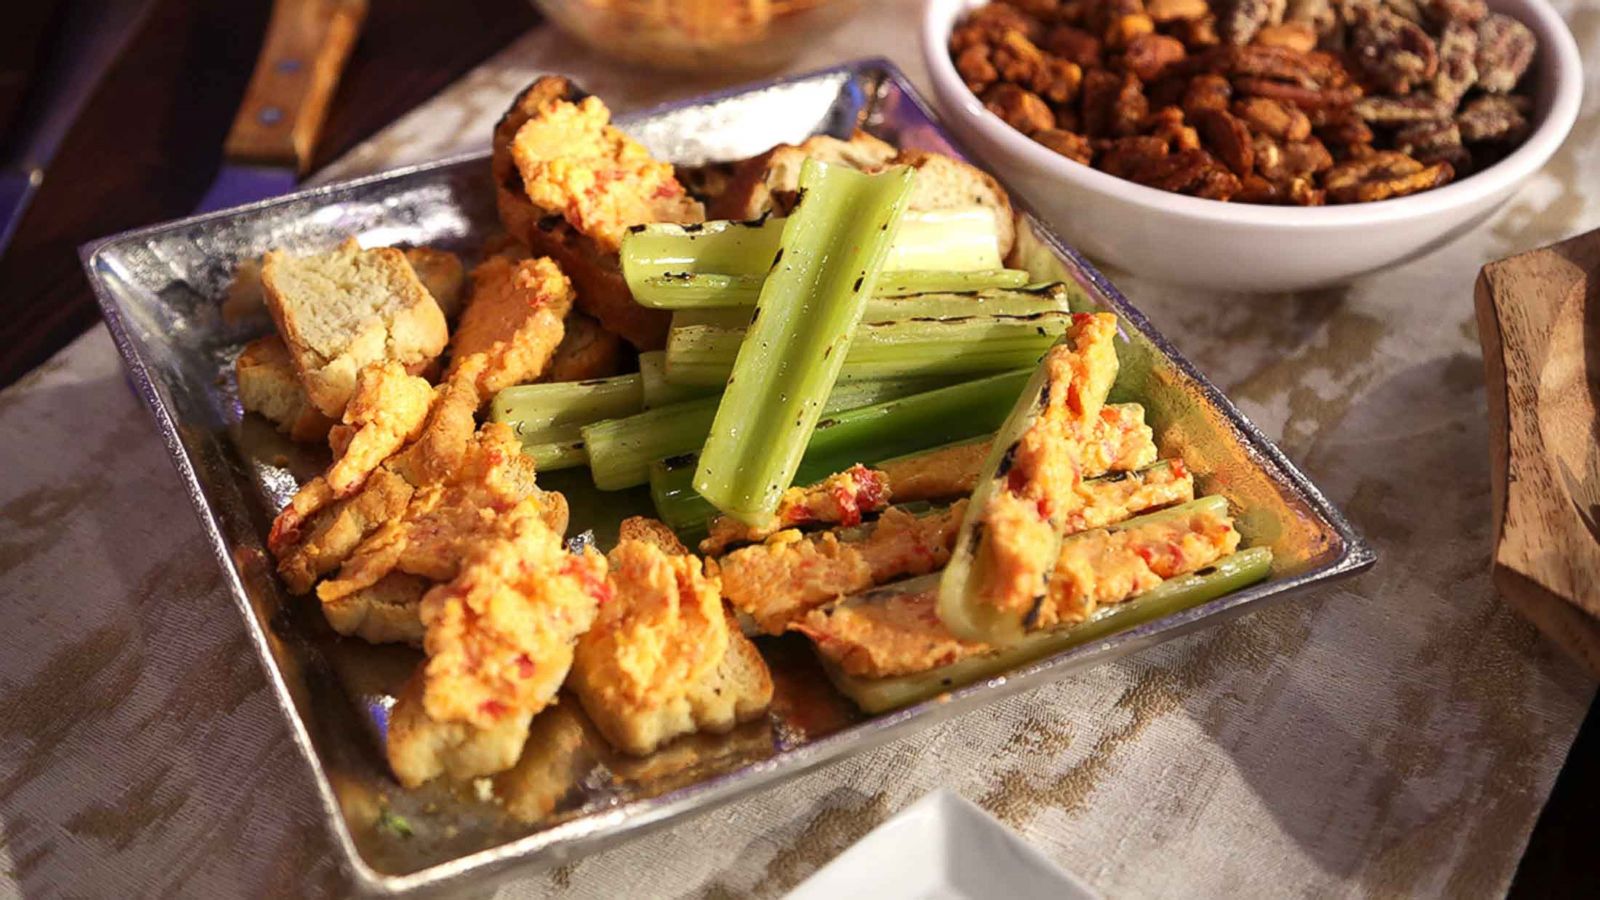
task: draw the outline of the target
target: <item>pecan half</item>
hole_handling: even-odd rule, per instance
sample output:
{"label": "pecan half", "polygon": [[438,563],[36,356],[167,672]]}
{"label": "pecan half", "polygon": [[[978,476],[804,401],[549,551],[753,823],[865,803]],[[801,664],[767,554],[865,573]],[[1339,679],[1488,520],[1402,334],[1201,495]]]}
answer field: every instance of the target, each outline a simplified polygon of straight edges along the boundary
{"label": "pecan half", "polygon": [[1245,122],[1222,109],[1206,109],[1200,111],[1195,120],[1195,125],[1203,140],[1205,148],[1224,163],[1233,173],[1242,178],[1250,174],[1254,166],[1254,153],[1251,133]]}
{"label": "pecan half", "polygon": [[1536,38],[1526,26],[1508,16],[1496,13],[1488,16],[1478,26],[1478,47],[1475,61],[1478,73],[1478,87],[1490,93],[1508,93],[1513,90],[1529,67],[1536,49]]}
{"label": "pecan half", "polygon": [[980,94],[1000,77],[998,71],[991,62],[988,45],[974,44],[956,53],[954,61],[958,73],[968,88],[975,94]]}
{"label": "pecan half", "polygon": [[1322,89],[1257,77],[1240,77],[1233,80],[1234,86],[1242,95],[1271,98],[1291,103],[1309,112],[1313,110],[1348,106],[1360,96],[1359,89],[1353,86]]}
{"label": "pecan half", "polygon": [[1251,97],[1236,101],[1232,106],[1232,112],[1246,123],[1254,131],[1268,135],[1278,140],[1302,141],[1311,135],[1311,122],[1302,110],[1286,102],[1260,97]]}
{"label": "pecan half", "polygon": [[1439,61],[1438,71],[1433,80],[1432,89],[1434,96],[1453,105],[1458,102],[1478,80],[1478,71],[1475,62],[1478,44],[1477,32],[1464,21],[1450,21],[1443,26],[1437,42]]}
{"label": "pecan half", "polygon": [[1459,173],[1470,167],[1470,155],[1463,145],[1461,132],[1456,122],[1449,118],[1435,121],[1414,123],[1398,130],[1393,138],[1396,149],[1425,164],[1441,161],[1447,162]]}
{"label": "pecan half", "polygon": [[1285,22],[1303,23],[1309,25],[1318,36],[1325,35],[1332,31],[1339,19],[1331,0],[1288,0],[1284,18]]}
{"label": "pecan half", "polygon": [[1399,125],[1422,121],[1432,121],[1448,116],[1453,105],[1428,95],[1414,95],[1405,97],[1376,96],[1363,98],[1352,104],[1356,114],[1369,123],[1381,125]]}
{"label": "pecan half", "polygon": [[1286,0],[1228,0],[1220,20],[1221,34],[1228,43],[1241,46],[1249,43],[1264,26],[1282,23],[1286,8]]}
{"label": "pecan half", "polygon": [[1443,185],[1451,179],[1453,171],[1448,163],[1440,162],[1425,166],[1420,162],[1398,151],[1378,151],[1367,157],[1338,164],[1328,171],[1323,180],[1329,201],[1340,203],[1377,201],[1411,194]]}
{"label": "pecan half", "polygon": [[1169,151],[1176,151],[1200,148],[1201,144],[1199,135],[1195,128],[1189,126],[1182,110],[1174,106],[1165,106],[1151,115],[1145,124],[1145,128],[1151,136],[1159,138],[1167,144]]}
{"label": "pecan half", "polygon": [[1390,94],[1401,95],[1408,93],[1414,85],[1433,79],[1438,67],[1438,53],[1433,39],[1418,25],[1388,10],[1359,7],[1350,34],[1353,62],[1371,84]]}
{"label": "pecan half", "polygon": [[1478,24],[1488,15],[1487,3],[1483,0],[1421,0],[1422,9],[1428,17],[1435,22],[1445,24],[1454,22],[1470,26]]}
{"label": "pecan half", "polygon": [[1496,141],[1518,143],[1526,136],[1529,126],[1526,116],[1529,106],[1527,98],[1501,95],[1482,95],[1467,103],[1455,118],[1462,140],[1471,143]]}

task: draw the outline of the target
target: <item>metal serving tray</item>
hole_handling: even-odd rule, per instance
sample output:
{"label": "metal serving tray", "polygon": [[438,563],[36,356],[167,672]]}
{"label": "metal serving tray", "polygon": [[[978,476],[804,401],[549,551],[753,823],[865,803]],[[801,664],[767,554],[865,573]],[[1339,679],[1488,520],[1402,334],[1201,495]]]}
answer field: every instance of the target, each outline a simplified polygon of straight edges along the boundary
{"label": "metal serving tray", "polygon": [[[226,321],[219,305],[236,264],[278,246],[301,252],[329,248],[354,233],[364,245],[425,243],[473,254],[497,225],[486,158],[477,154],[117,235],[85,246],[80,255],[137,392],[149,404],[310,771],[356,888],[381,895],[440,888],[560,863],[1031,687],[1371,565],[1374,554],[1313,485],[1086,261],[1030,218],[1018,241],[1029,269],[1080,284],[1085,304],[1119,313],[1126,337],[1117,395],[1145,403],[1165,455],[1182,454],[1207,493],[1223,493],[1234,503],[1247,543],[1272,545],[1276,569],[1268,581],[1174,616],[1153,621],[914,707],[869,719],[831,690],[803,640],[761,639],[778,688],[769,718],[724,735],[687,738],[642,761],[610,753],[570,699],[538,718],[519,766],[493,780],[498,802],[486,802],[469,786],[432,785],[407,793],[389,777],[380,747],[393,691],[418,663],[415,650],[338,639],[322,620],[314,599],[289,597],[277,580],[263,543],[269,522],[297,482],[321,469],[326,457],[286,441],[261,420],[240,415],[231,363],[242,344],[272,327],[263,312]],[[904,146],[960,154],[924,102],[888,62],[870,60],[630,115],[620,123],[659,155],[689,165],[740,158],[817,133],[845,135],[857,125]],[[575,530],[594,527],[604,543],[622,515],[650,509],[645,491],[601,495],[579,470],[541,476],[541,483],[568,492]]]}

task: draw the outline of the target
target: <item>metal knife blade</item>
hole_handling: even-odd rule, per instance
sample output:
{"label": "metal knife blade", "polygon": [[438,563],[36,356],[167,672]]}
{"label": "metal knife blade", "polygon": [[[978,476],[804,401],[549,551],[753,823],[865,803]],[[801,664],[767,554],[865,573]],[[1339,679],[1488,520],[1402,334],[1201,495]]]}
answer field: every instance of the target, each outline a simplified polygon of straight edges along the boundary
{"label": "metal knife blade", "polygon": [[224,162],[207,192],[194,210],[197,214],[246,204],[290,192],[299,181],[294,168]]}
{"label": "metal knife blade", "polygon": [[23,170],[12,170],[0,172],[0,253],[7,246],[29,202],[42,180],[43,172],[36,167]]}

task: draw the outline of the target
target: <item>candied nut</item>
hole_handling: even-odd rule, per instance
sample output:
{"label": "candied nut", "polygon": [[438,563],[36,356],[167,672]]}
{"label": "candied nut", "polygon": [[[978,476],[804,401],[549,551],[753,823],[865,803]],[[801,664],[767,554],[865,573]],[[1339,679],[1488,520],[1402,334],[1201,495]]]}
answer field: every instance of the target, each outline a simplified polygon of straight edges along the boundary
{"label": "candied nut", "polygon": [[1186,52],[1182,43],[1175,38],[1157,34],[1145,34],[1134,38],[1127,46],[1123,59],[1124,63],[1141,81],[1146,83],[1156,80],[1169,65],[1185,58]]}
{"label": "candied nut", "polygon": [[1151,136],[1157,137],[1166,142],[1170,151],[1196,149],[1202,146],[1198,132],[1186,123],[1183,111],[1175,106],[1165,106],[1153,113],[1144,126]]}
{"label": "candied nut", "polygon": [[1461,132],[1456,122],[1449,118],[1436,121],[1415,123],[1401,128],[1394,136],[1395,148],[1426,164],[1445,160],[1457,171],[1463,170],[1470,162],[1470,155],[1463,146]]}
{"label": "candied nut", "polygon": [[1258,77],[1281,81],[1308,88],[1342,87],[1348,80],[1335,57],[1321,52],[1303,53],[1280,47],[1252,45],[1231,49],[1225,62],[1228,73],[1235,76]]}
{"label": "candied nut", "polygon": [[1218,46],[1222,42],[1217,30],[1216,16],[1208,15],[1200,18],[1179,21],[1169,26],[1173,34],[1180,39],[1191,52],[1201,49]]}
{"label": "candied nut", "polygon": [[1526,115],[1529,107],[1527,99],[1523,97],[1496,95],[1482,95],[1467,103],[1455,118],[1462,140],[1471,143],[1495,141],[1515,143],[1521,141],[1526,135],[1529,125]]}
{"label": "candied nut", "polygon": [[1422,9],[1417,0],[1383,0],[1383,4],[1388,10],[1410,22],[1420,25],[1424,24],[1426,20]]}
{"label": "candied nut", "polygon": [[[1019,32],[1031,41],[1039,39],[1044,31],[1043,24],[1037,19],[1012,6],[999,3],[991,3],[974,10],[952,34],[952,49],[963,49],[967,43],[998,43],[1007,32]],[[961,36],[961,46],[956,46],[958,32]]]}
{"label": "candied nut", "polygon": [[1076,108],[1067,104],[1056,108],[1055,126],[1057,130],[1067,131],[1077,133],[1082,133],[1081,119]]}
{"label": "candied nut", "polygon": [[1186,114],[1192,117],[1199,111],[1205,109],[1227,109],[1233,90],[1227,79],[1219,75],[1207,73],[1197,76],[1189,82],[1182,101],[1182,107]]}
{"label": "candied nut", "polygon": [[1042,21],[1049,21],[1059,12],[1060,0],[1004,0],[1005,4],[1016,8]]}
{"label": "candied nut", "polygon": [[1309,25],[1318,36],[1328,34],[1337,23],[1338,17],[1330,0],[1288,0],[1284,18],[1284,22],[1302,23]]}
{"label": "candied nut", "polygon": [[1488,9],[1485,0],[1421,0],[1422,11],[1433,21],[1439,23],[1458,23],[1470,26],[1476,25],[1488,15]]}
{"label": "candied nut", "polygon": [[1068,103],[1077,97],[1082,81],[1082,68],[1076,63],[1066,60],[1048,57],[1032,82],[1034,90],[1049,101],[1056,103]]}
{"label": "candied nut", "polygon": [[1475,60],[1478,42],[1477,32],[1463,21],[1453,21],[1445,23],[1438,39],[1439,68],[1432,84],[1433,94],[1441,100],[1454,104],[1458,102],[1479,78]]}
{"label": "candied nut", "polygon": [[1254,37],[1253,42],[1257,46],[1278,47],[1306,54],[1316,48],[1317,34],[1310,24],[1301,22],[1286,22],[1276,25],[1271,25],[1261,28]]}
{"label": "candied nut", "polygon": [[1101,61],[1101,42],[1090,33],[1079,28],[1068,25],[1056,25],[1046,35],[1041,45],[1050,53],[1072,62],[1084,68],[1098,66]]}
{"label": "candied nut", "polygon": [[1489,93],[1510,93],[1527,70],[1536,51],[1536,38],[1526,26],[1506,15],[1496,13],[1488,16],[1477,26],[1478,45],[1475,63],[1478,73],[1477,87]]}
{"label": "candied nut", "polygon": [[1249,43],[1264,26],[1282,23],[1286,8],[1286,0],[1229,0],[1220,21],[1222,35],[1229,43],[1241,46]]}
{"label": "candied nut", "polygon": [[1251,97],[1235,102],[1232,107],[1232,112],[1241,119],[1254,131],[1266,134],[1278,140],[1302,141],[1309,137],[1311,130],[1310,120],[1302,110],[1286,102],[1260,97]]}
{"label": "candied nut", "polygon": [[1351,148],[1370,145],[1374,137],[1371,127],[1348,107],[1328,110],[1320,110],[1307,117],[1312,119],[1313,131],[1324,143],[1343,148],[1347,154],[1351,153]]}
{"label": "candied nut", "polygon": [[1032,135],[1034,140],[1051,150],[1065,157],[1086,165],[1091,163],[1093,156],[1092,148],[1087,138],[1077,133],[1052,128],[1039,131]]}
{"label": "candied nut", "polygon": [[1154,136],[1142,135],[1121,138],[1111,141],[1104,147],[1099,156],[1101,169],[1119,178],[1131,179],[1168,154],[1167,142]]}
{"label": "candied nut", "polygon": [[991,52],[991,59],[1001,78],[1019,84],[1029,84],[1044,63],[1044,53],[1019,31],[1010,31],[1005,34]]}
{"label": "candied nut", "polygon": [[1204,150],[1196,149],[1165,155],[1137,172],[1132,180],[1158,189],[1212,199],[1227,200],[1239,191],[1240,179]]}
{"label": "candied nut", "polygon": [[955,67],[966,85],[974,94],[980,94],[991,84],[999,78],[999,73],[991,63],[989,49],[983,45],[971,45],[955,56]]}
{"label": "candied nut", "polygon": [[1378,201],[1434,188],[1447,183],[1454,174],[1448,163],[1439,162],[1426,166],[1405,154],[1395,151],[1378,151],[1365,158],[1343,162],[1331,168],[1323,178],[1328,200],[1338,203]]}
{"label": "candied nut", "polygon": [[1233,80],[1233,85],[1242,95],[1275,99],[1291,103],[1309,112],[1313,110],[1348,106],[1359,97],[1359,89],[1352,86],[1321,89],[1256,77],[1238,77]]}
{"label": "candied nut", "polygon": [[1148,103],[1141,91],[1140,81],[1131,73],[1117,73],[1101,69],[1091,71],[1085,78],[1082,91],[1082,110],[1084,130],[1091,137],[1120,137],[1136,133],[1139,125],[1148,112]]}
{"label": "candied nut", "polygon": [[1002,83],[994,85],[982,97],[985,107],[1022,133],[1028,134],[1054,127],[1055,118],[1047,103],[1036,94],[1014,84]]}
{"label": "candied nut", "polygon": [[1140,13],[1118,17],[1108,29],[1105,35],[1105,43],[1112,47],[1125,47],[1139,36],[1154,33],[1154,21],[1146,14]]}
{"label": "candied nut", "polygon": [[1241,190],[1233,199],[1243,202],[1307,206],[1324,205],[1324,192],[1316,188],[1308,178],[1293,178],[1283,182],[1272,182],[1258,175],[1254,175],[1242,180]]}
{"label": "candied nut", "polygon": [[1353,46],[1352,59],[1371,84],[1388,93],[1400,95],[1408,93],[1414,85],[1433,79],[1438,67],[1438,53],[1433,39],[1419,26],[1386,9],[1358,7],[1350,36]]}
{"label": "candied nut", "polygon": [[1205,16],[1210,12],[1207,0],[1145,0],[1146,11],[1154,22],[1162,24],[1178,21],[1195,20]]}
{"label": "candied nut", "polygon": [[1450,114],[1452,104],[1427,95],[1415,95],[1406,97],[1393,97],[1383,96],[1365,97],[1355,102],[1353,108],[1356,114],[1369,123],[1381,125],[1395,125],[1440,119]]}
{"label": "candied nut", "polygon": [[1283,169],[1292,177],[1308,177],[1315,173],[1327,170],[1334,165],[1334,160],[1324,144],[1316,138],[1311,138],[1305,141],[1289,142],[1282,145],[1283,159]]}
{"label": "candied nut", "polygon": [[1205,148],[1221,161],[1234,173],[1242,178],[1251,173],[1254,165],[1254,154],[1250,130],[1242,120],[1221,109],[1206,109],[1200,111],[1195,120],[1196,127],[1203,138]]}

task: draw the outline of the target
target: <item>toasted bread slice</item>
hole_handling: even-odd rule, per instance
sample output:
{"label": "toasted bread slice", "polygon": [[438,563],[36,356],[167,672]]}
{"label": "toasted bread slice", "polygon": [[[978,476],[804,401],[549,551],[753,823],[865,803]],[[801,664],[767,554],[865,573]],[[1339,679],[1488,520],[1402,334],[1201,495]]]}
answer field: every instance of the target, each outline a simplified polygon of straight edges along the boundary
{"label": "toasted bread slice", "polygon": [[571,312],[565,322],[565,333],[545,372],[544,380],[556,382],[580,381],[618,375],[622,367],[622,341],[618,336],[604,329],[595,319],[578,312]]}
{"label": "toasted bread slice", "polygon": [[454,780],[463,780],[497,773],[513,767],[522,752],[534,712],[526,709],[511,710],[491,727],[482,728],[460,721],[439,721],[429,716],[424,703],[424,675],[420,667],[417,674],[407,681],[390,712],[387,732],[386,755],[392,771],[403,786],[411,789],[443,774]]}
{"label": "toasted bread slice", "polygon": [[[623,232],[631,225],[652,221],[700,222],[704,211],[675,180],[670,166],[654,161],[644,149],[608,124],[609,116],[603,105],[560,76],[546,76],[535,81],[517,97],[495,128],[491,161],[501,221],[509,233],[537,254],[554,259],[573,282],[579,307],[640,350],[663,348],[670,315],[635,304],[622,277],[616,251]],[[596,190],[595,172],[604,171],[607,183]]]}
{"label": "toasted bread slice", "polygon": [[740,164],[728,189],[711,205],[710,216],[719,219],[752,220],[769,213],[785,215],[792,209],[797,196],[800,165],[808,158],[870,172],[904,164],[918,170],[907,209],[928,210],[981,206],[994,211],[1002,259],[1010,253],[1015,240],[1014,213],[1005,190],[987,173],[946,155],[916,150],[897,151],[894,147],[859,130],[846,142],[829,136],[815,136],[797,145],[782,145]]}
{"label": "toasted bread slice", "polygon": [[865,171],[875,170],[893,159],[897,151],[893,146],[858,129],[847,141],[825,135],[812,136],[798,145],[782,144],[738,164],[727,188],[721,192],[708,214],[715,219],[753,220],[767,213],[787,214],[794,206],[802,163],[808,158]]}
{"label": "toasted bread slice", "polygon": [[465,295],[466,275],[464,266],[459,256],[451,252],[424,246],[410,248],[404,251],[406,258],[420,280],[439,305],[447,320],[454,321],[460,312]]}
{"label": "toasted bread slice", "polygon": [[392,572],[370,586],[322,604],[322,609],[329,624],[341,635],[357,637],[371,643],[407,643],[420,647],[423,641],[424,630],[419,613],[421,599],[432,583],[424,578],[399,572]]}
{"label": "toasted bread slice", "polygon": [[356,388],[356,374],[369,363],[392,360],[415,372],[428,366],[444,348],[448,336],[443,313],[402,252],[392,248],[363,249],[352,239],[334,251],[295,259],[278,250],[266,254],[261,277],[268,306],[312,404],[326,416],[338,418]]}
{"label": "toasted bread slice", "polygon": [[287,347],[279,336],[273,334],[248,343],[236,360],[238,395],[243,408],[267,418],[296,442],[319,442],[326,439],[334,421],[312,406],[300,383]]}

